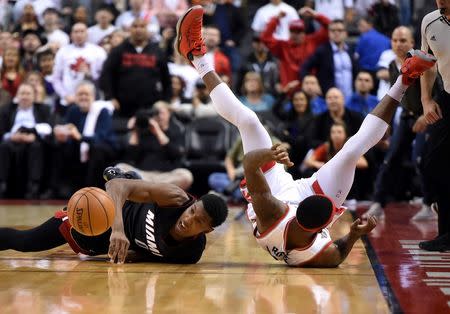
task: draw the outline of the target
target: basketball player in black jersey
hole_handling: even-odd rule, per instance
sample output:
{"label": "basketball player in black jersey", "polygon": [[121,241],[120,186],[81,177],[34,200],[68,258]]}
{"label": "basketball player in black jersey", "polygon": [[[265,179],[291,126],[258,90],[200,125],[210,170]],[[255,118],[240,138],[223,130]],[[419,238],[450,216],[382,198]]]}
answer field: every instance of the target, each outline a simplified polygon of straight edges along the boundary
{"label": "basketball player in black jersey", "polygon": [[111,262],[124,263],[130,249],[134,251],[139,259],[143,261],[188,264],[198,262],[205,248],[206,240],[205,234],[213,231],[215,227],[223,223],[227,217],[228,211],[225,202],[219,197],[213,194],[206,194],[198,200],[175,185],[151,182],[135,179],[134,174],[128,175],[118,171],[107,175],[106,191],[112,198],[116,207],[115,220],[112,227],[106,232],[98,236],[84,236],[71,228],[65,211],[59,211],[54,216],[38,227],[28,230],[19,230],[8,228],[0,228],[0,250],[11,249],[24,252],[31,252],[47,250],[68,243],[75,252],[92,256],[104,254],[108,254]]}

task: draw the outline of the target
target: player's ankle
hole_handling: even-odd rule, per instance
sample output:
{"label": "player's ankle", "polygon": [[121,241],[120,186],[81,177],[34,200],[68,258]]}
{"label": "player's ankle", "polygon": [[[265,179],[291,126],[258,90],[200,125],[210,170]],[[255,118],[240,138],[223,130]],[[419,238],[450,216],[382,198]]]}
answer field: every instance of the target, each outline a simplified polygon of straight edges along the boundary
{"label": "player's ankle", "polygon": [[202,78],[208,73],[214,70],[213,64],[212,66],[204,55],[200,55],[202,56],[194,56],[194,58],[192,61],[192,63],[197,70],[201,78]]}

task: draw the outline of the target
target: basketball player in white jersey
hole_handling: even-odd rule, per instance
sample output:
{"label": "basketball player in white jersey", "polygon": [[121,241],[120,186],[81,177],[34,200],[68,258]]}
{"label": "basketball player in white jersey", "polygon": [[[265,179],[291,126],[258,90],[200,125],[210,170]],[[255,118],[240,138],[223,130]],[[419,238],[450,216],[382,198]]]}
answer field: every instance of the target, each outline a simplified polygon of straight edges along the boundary
{"label": "basketball player in white jersey", "polygon": [[289,266],[336,267],[345,259],[355,243],[361,236],[370,232],[376,225],[376,217],[371,217],[363,224],[358,218],[352,225],[348,235],[333,242],[327,229],[344,211],[342,205],[352,185],[357,160],[381,139],[386,131],[398,104],[409,84],[423,72],[434,65],[435,59],[431,56],[419,51],[412,51],[412,57],[404,63],[400,77],[376,108],[365,118],[359,131],[349,139],[340,152],[310,178],[294,181],[291,175],[284,170],[284,165],[293,166],[286,151],[278,145],[273,146],[268,134],[254,112],[243,105],[217,75],[205,55],[206,48],[201,37],[203,10],[201,6],[193,6],[178,21],[175,49],[195,66],[210,92],[210,96],[218,113],[238,128],[243,142],[245,156],[243,163],[246,181],[241,186],[244,195],[249,202],[247,214],[254,227],[254,234],[259,244],[277,260],[284,260]]}
{"label": "basketball player in white jersey", "polygon": [[[427,140],[422,158],[422,171],[426,186],[434,193],[438,207],[438,235],[435,239],[419,243],[420,248],[430,251],[450,251],[450,187],[448,180],[450,173],[450,20],[450,0],[436,0],[437,10],[429,13],[423,19],[421,28],[422,50],[427,51],[435,56],[437,60],[435,67],[425,72],[421,80],[421,97],[425,119],[429,125],[427,131],[429,136]],[[442,76],[443,88],[433,99],[432,94],[432,89],[438,73]]]}

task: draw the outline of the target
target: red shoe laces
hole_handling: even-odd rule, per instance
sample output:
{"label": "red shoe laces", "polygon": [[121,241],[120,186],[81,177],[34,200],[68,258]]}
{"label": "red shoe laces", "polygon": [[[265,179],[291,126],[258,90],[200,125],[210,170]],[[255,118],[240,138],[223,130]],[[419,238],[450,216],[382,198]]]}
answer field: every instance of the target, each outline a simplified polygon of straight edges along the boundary
{"label": "red shoe laces", "polygon": [[202,21],[200,18],[200,21],[195,21],[195,24],[194,22],[190,32],[193,36],[191,37],[193,41],[193,45],[192,43],[193,48],[197,49],[201,49],[201,44],[202,46],[203,40],[201,35],[202,29]]}

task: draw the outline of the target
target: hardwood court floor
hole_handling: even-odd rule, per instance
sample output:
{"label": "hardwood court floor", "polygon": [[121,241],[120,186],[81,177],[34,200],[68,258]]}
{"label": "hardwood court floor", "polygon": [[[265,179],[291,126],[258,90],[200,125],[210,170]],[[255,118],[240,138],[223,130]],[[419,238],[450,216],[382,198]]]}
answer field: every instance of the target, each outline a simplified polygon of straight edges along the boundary
{"label": "hardwood court floor", "polygon": [[[49,251],[36,253],[22,253],[9,250],[0,252],[0,313],[202,313],[389,313],[389,309],[377,282],[362,242],[358,241],[346,261],[338,269],[302,269],[290,268],[274,259],[258,246],[251,234],[251,226],[244,216],[239,222],[232,219],[241,209],[233,207],[227,222],[208,237],[208,245],[200,262],[195,265],[172,265],[141,263],[127,264],[119,266],[108,263],[104,257],[82,260],[72,252],[67,245]],[[20,228],[36,226],[52,215],[60,206],[40,206],[0,205],[0,225]],[[347,213],[333,226],[332,233],[334,238],[347,232],[351,216]]]}

